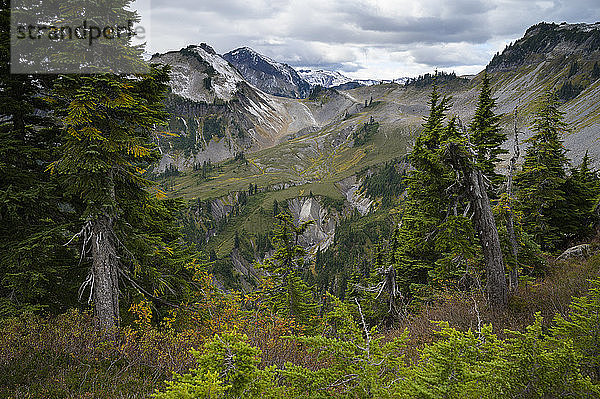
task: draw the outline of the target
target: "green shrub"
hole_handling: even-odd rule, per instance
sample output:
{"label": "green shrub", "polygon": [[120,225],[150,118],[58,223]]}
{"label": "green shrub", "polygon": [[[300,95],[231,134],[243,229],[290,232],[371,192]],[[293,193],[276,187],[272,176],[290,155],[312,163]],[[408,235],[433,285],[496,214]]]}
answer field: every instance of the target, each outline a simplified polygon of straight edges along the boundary
{"label": "green shrub", "polygon": [[247,343],[247,336],[236,333],[225,333],[221,335],[216,335],[210,340],[206,342],[202,351],[192,350],[191,352],[197,359],[198,367],[183,375],[175,374],[174,381],[167,382],[166,392],[158,392],[153,396],[158,399],[211,398],[275,398],[280,397],[280,390],[275,384],[275,368],[259,369],[261,351]]}
{"label": "green shrub", "polygon": [[446,322],[441,324],[440,340],[424,348],[419,362],[414,369],[405,397],[412,398],[553,398],[561,397],[588,398],[600,393],[597,386],[593,385],[589,379],[581,374],[579,367],[580,358],[571,341],[558,339],[542,334],[542,317],[537,313],[535,323],[527,327],[526,333],[510,332],[511,338],[500,340],[492,333],[491,326],[484,326],[479,334],[470,331],[461,332],[449,327]]}
{"label": "green shrub", "polygon": [[568,339],[572,340],[574,348],[582,357],[581,362],[583,371],[597,382],[600,380],[600,279],[590,280],[592,286],[589,291],[588,295],[578,298],[574,298],[570,306],[570,311],[567,317],[563,317],[559,314],[554,320],[555,326],[551,329],[554,335],[563,339]]}
{"label": "green shrub", "polygon": [[375,328],[368,329],[363,318],[358,323],[353,318],[350,307],[331,295],[335,308],[324,317],[328,327],[326,334],[308,337],[290,337],[304,345],[309,353],[316,353],[323,367],[315,370],[289,363],[281,373],[286,382],[291,388],[289,392],[303,398],[391,398],[398,383],[407,376],[403,353],[406,338],[406,334],[385,343],[382,336],[377,337]]}

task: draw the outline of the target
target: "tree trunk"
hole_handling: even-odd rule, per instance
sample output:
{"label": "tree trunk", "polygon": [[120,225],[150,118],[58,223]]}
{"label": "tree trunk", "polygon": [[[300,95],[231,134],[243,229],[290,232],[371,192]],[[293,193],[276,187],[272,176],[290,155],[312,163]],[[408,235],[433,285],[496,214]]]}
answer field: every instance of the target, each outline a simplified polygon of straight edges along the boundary
{"label": "tree trunk", "polygon": [[595,207],[594,213],[595,215],[595,219],[594,226],[596,230],[596,234],[599,235],[600,235],[600,200],[599,200]]}
{"label": "tree trunk", "polygon": [[94,304],[94,313],[97,327],[103,330],[109,330],[119,326],[119,310],[118,263],[118,259],[116,251],[112,221],[110,217],[103,215],[92,222],[91,246],[92,255],[93,292],[92,296]]}
{"label": "tree trunk", "polygon": [[481,242],[486,266],[487,293],[489,302],[491,306],[494,310],[500,310],[505,308],[508,302],[506,280],[503,259],[498,232],[493,215],[482,172],[477,169],[469,169],[467,170],[468,186],[468,191],[474,212],[473,222]]}
{"label": "tree trunk", "polygon": [[513,180],[517,162],[520,155],[520,150],[518,138],[518,131],[516,122],[517,118],[517,109],[515,106],[514,115],[514,140],[513,155],[510,160],[509,171],[507,181],[507,192],[509,204],[509,213],[507,221],[507,230],[511,246],[511,250],[514,261],[514,267],[509,272],[509,288],[516,293],[518,286],[519,273],[518,264],[518,259],[519,245],[515,235],[513,201]]}

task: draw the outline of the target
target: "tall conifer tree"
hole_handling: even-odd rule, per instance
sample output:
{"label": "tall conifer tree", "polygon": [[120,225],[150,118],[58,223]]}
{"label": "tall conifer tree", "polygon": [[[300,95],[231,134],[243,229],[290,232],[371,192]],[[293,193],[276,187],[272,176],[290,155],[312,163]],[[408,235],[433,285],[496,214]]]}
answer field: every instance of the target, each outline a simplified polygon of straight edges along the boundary
{"label": "tall conifer tree", "polygon": [[[485,267],[488,293],[491,305],[497,310],[506,306],[507,298],[503,259],[497,230],[493,216],[481,166],[477,161],[477,147],[472,144],[453,118],[445,126],[444,122],[448,99],[440,101],[435,87],[430,102],[431,109],[410,158],[415,170],[410,173],[406,204],[399,234],[403,244],[399,251],[399,272],[401,285],[419,282],[428,283],[435,281],[441,283],[466,272],[475,255],[481,252]],[[475,232],[482,244],[480,249],[475,236]],[[482,119],[480,125],[491,124]],[[468,216],[472,211],[472,223]]]}
{"label": "tall conifer tree", "polygon": [[401,289],[405,294],[413,294],[414,288],[421,284],[426,284],[429,279],[429,273],[433,268],[440,255],[435,248],[435,233],[444,219],[449,199],[446,189],[451,183],[451,177],[439,160],[439,148],[444,135],[444,121],[448,108],[448,98],[440,96],[434,84],[429,103],[430,109],[429,116],[425,119],[421,133],[416,139],[413,151],[409,154],[409,159],[414,169],[408,175],[407,195],[403,211],[401,225],[398,235],[401,244],[398,253],[397,275]]}
{"label": "tall conifer tree", "polygon": [[526,230],[531,233],[544,250],[553,250],[563,238],[560,233],[560,221],[563,217],[565,197],[564,186],[568,161],[561,136],[570,131],[563,119],[563,114],[558,108],[558,104],[553,94],[547,94],[540,104],[535,114],[532,126],[533,135],[525,141],[530,145],[526,151],[522,169],[516,176],[517,193],[524,216],[523,223]]}
{"label": "tall conifer tree", "polygon": [[495,166],[500,160],[499,156],[509,152],[500,146],[506,139],[506,135],[501,131],[500,124],[501,115],[494,114],[495,100],[492,96],[489,77],[486,70],[483,77],[481,89],[475,114],[469,126],[470,138],[476,149],[476,156],[477,166],[481,169],[484,174],[498,183],[502,176],[495,172]]}
{"label": "tall conifer tree", "polygon": [[592,234],[594,225],[597,221],[593,213],[594,207],[597,203],[600,193],[600,180],[595,170],[591,168],[587,151],[579,167],[571,170],[570,176],[566,178],[563,188],[565,193],[564,210],[564,215],[559,226],[563,233],[565,240],[572,241],[583,239]]}
{"label": "tall conifer tree", "polygon": [[[79,233],[85,253],[90,255],[92,263],[86,283],[82,288],[89,288],[94,305],[96,318],[101,328],[110,328],[119,324],[119,280],[142,287],[133,280],[140,273],[161,280],[165,291],[166,277],[151,270],[176,264],[181,273],[186,256],[184,247],[177,253],[183,257],[178,261],[173,259],[174,246],[180,247],[178,227],[172,224],[175,216],[169,203],[156,203],[148,189],[152,183],[142,178],[143,167],[156,160],[156,154],[149,145],[154,126],[162,124],[165,118],[162,101],[168,79],[168,68],[153,67],[150,74],[135,76],[99,75],[91,76],[62,76],[55,85],[54,96],[65,131],[60,157],[50,169],[61,177],[67,193],[80,198],[85,204],[83,229]],[[164,259],[158,265],[156,258]],[[164,274],[177,273],[175,269]],[[154,292],[162,291],[155,287]]]}
{"label": "tall conifer tree", "polygon": [[272,243],[275,251],[272,257],[266,259],[264,263],[259,265],[269,273],[273,281],[273,286],[269,288],[269,298],[272,309],[281,314],[294,317],[302,322],[307,322],[310,316],[316,314],[317,304],[313,301],[311,288],[302,280],[302,274],[306,271],[305,256],[306,252],[298,243],[299,236],[303,233],[310,223],[302,223],[298,226],[295,225],[290,215],[286,213],[281,213],[276,216],[278,221],[273,233]]}
{"label": "tall conifer tree", "polygon": [[76,251],[63,245],[71,235],[77,218],[76,214],[79,204],[74,199],[64,196],[58,181],[45,173],[45,169],[56,155],[61,132],[50,116],[51,107],[43,98],[49,90],[55,77],[10,73],[10,5],[7,0],[3,0],[0,9],[0,269],[0,317],[14,315],[24,310],[64,311],[67,307],[76,305],[78,280],[83,272],[77,267],[78,256]]}

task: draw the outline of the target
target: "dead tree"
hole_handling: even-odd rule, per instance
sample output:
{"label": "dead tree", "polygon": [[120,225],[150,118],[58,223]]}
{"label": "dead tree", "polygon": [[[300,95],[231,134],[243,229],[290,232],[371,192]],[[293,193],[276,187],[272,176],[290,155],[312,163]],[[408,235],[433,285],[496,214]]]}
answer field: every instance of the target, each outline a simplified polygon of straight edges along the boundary
{"label": "dead tree", "polygon": [[97,218],[92,225],[91,232],[92,232],[91,243],[93,286],[93,298],[96,322],[101,329],[106,330],[119,326],[119,295],[118,272],[119,258],[116,252],[116,245],[112,221],[110,217],[105,216]]}
{"label": "dead tree", "polygon": [[518,287],[519,272],[518,271],[518,259],[519,245],[516,238],[514,225],[513,180],[517,162],[520,155],[520,151],[518,138],[517,119],[517,107],[515,107],[514,114],[514,140],[513,155],[510,160],[508,177],[507,180],[507,191],[509,212],[507,220],[507,231],[514,261],[514,267],[509,272],[509,287],[511,291],[516,291]]}
{"label": "dead tree", "polygon": [[499,237],[488,194],[486,180],[481,170],[475,165],[473,152],[469,143],[460,143],[452,141],[447,143],[444,152],[444,161],[455,171],[457,178],[456,183],[460,190],[462,195],[466,197],[470,204],[473,213],[472,220],[483,249],[487,285],[486,289],[489,303],[494,310],[501,310],[506,307],[508,300],[505,272]]}
{"label": "dead tree", "polygon": [[359,285],[355,285],[356,288],[362,291],[366,292],[377,293],[375,300],[381,300],[384,293],[385,296],[387,311],[387,318],[390,323],[400,318],[404,312],[403,296],[396,283],[396,271],[393,264],[389,264],[389,265],[381,267],[377,272],[381,279],[379,283],[370,287],[364,287]]}

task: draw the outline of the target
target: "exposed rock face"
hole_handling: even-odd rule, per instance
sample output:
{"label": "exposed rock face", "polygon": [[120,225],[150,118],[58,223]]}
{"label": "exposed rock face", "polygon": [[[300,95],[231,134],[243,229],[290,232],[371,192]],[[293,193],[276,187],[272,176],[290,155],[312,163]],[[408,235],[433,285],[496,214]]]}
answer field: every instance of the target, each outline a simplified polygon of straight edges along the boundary
{"label": "exposed rock face", "polygon": [[373,201],[362,193],[361,194],[360,189],[362,181],[357,179],[355,175],[349,177],[338,182],[337,185],[346,198],[346,199],[352,207],[358,210],[362,215],[366,215],[370,211]]}
{"label": "exposed rock face", "polygon": [[304,98],[310,93],[310,85],[303,79],[298,74],[293,68],[288,65],[277,62],[247,47],[243,47],[229,52],[223,55],[223,58],[233,64],[247,81],[256,87],[267,93],[279,96],[294,98]]}
{"label": "exposed rock face", "polygon": [[256,284],[260,279],[261,275],[261,271],[256,269],[245,259],[239,253],[238,249],[234,249],[230,256],[234,269],[238,274],[241,286],[246,291],[251,291]]}
{"label": "exposed rock face", "polygon": [[488,66],[488,71],[492,72],[515,69],[523,65],[536,63],[543,59],[548,59],[572,55],[573,53],[588,54],[600,48],[600,23],[590,24],[558,24],[542,22],[531,27],[526,31],[525,36],[509,46],[500,54],[496,54]]}
{"label": "exposed rock face", "polygon": [[325,251],[333,242],[336,223],[338,219],[337,213],[330,215],[329,211],[323,207],[317,199],[313,197],[300,197],[288,200],[289,210],[296,223],[300,223],[309,221],[313,221],[304,234],[299,238],[299,244],[306,248],[309,254],[314,254],[318,248]]}
{"label": "exposed rock face", "polygon": [[591,253],[591,244],[582,244],[570,248],[564,251],[556,260],[566,260],[574,258],[584,258],[588,257]]}
{"label": "exposed rock face", "polygon": [[224,197],[218,198],[211,201],[211,213],[214,220],[218,221],[223,218],[228,216],[232,211],[238,202],[239,192],[234,192]]}

